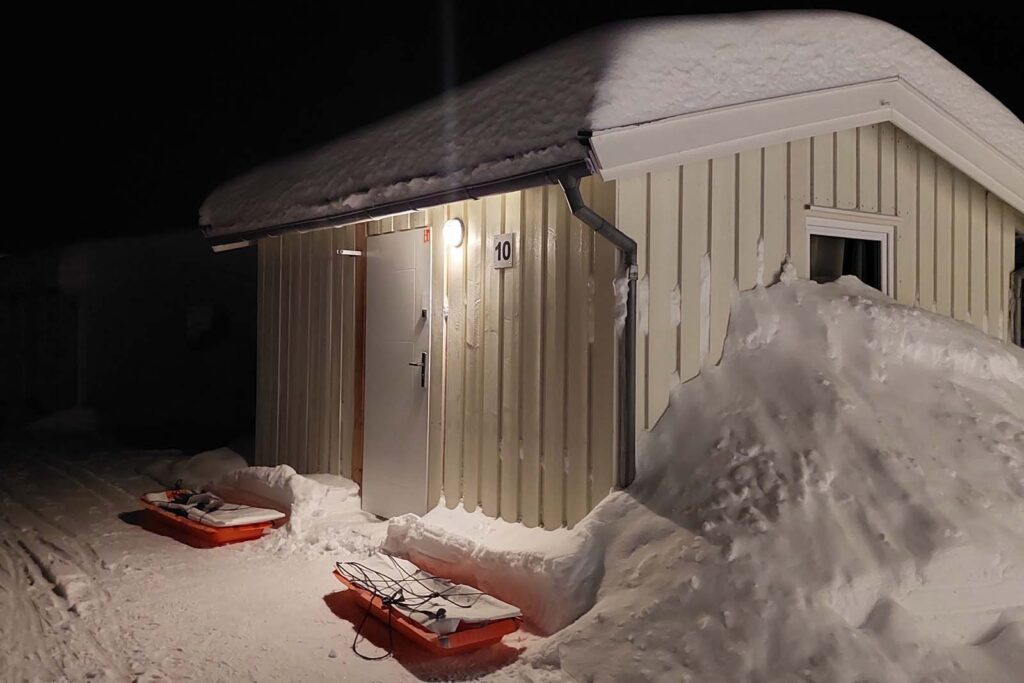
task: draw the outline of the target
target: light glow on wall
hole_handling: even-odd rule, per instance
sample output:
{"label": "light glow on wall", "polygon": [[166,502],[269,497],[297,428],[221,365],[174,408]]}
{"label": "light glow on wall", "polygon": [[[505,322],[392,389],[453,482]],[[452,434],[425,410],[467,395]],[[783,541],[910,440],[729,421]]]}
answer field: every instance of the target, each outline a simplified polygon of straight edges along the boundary
{"label": "light glow on wall", "polygon": [[457,218],[453,218],[446,221],[443,226],[443,232],[444,242],[448,247],[457,248],[462,245],[464,237],[464,226],[461,220]]}

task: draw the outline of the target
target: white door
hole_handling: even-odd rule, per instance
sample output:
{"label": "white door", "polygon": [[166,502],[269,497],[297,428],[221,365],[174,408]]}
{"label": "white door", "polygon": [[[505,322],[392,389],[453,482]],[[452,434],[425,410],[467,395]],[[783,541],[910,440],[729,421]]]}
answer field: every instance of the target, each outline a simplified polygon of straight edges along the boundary
{"label": "white door", "polygon": [[411,512],[422,514],[427,510],[428,418],[428,382],[431,264],[428,231],[420,229],[367,237],[365,405],[362,508],[383,518]]}

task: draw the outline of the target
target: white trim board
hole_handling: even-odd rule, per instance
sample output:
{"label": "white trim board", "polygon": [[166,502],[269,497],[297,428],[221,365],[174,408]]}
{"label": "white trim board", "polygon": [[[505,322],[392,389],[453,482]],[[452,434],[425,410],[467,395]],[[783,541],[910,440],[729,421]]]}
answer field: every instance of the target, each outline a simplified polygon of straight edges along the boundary
{"label": "white trim board", "polygon": [[900,225],[903,221],[902,217],[888,214],[867,212],[850,209],[839,209],[832,207],[827,207],[808,204],[805,208],[806,217],[813,217],[852,221],[856,223],[878,224],[887,226]]}
{"label": "white trim board", "polygon": [[636,125],[593,132],[590,139],[593,160],[603,180],[612,180],[758,148],[889,120],[1019,211],[1024,212],[1024,169],[929,99],[904,79],[893,77],[879,80],[713,109]]}

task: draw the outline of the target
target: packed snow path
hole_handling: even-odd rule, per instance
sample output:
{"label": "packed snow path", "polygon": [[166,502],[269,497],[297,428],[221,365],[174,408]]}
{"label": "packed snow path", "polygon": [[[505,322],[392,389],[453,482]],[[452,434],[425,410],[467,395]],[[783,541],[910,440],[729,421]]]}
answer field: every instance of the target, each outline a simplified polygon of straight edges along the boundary
{"label": "packed snow path", "polygon": [[324,597],[340,589],[330,573],[331,559],[308,546],[305,554],[268,538],[254,543],[200,551],[137,527],[138,494],[158,487],[153,480],[134,471],[148,456],[25,444],[0,446],[0,643],[0,681],[121,680],[416,680],[398,661],[365,662],[351,653],[352,626],[332,612]]}
{"label": "packed snow path", "polygon": [[[5,469],[4,491],[0,513],[0,612],[3,616],[0,631],[5,648],[5,680],[40,678],[56,680],[78,671],[88,675],[99,671],[126,677],[130,669],[129,654],[120,650],[112,632],[79,626],[110,608],[110,596],[97,579],[104,570],[104,563],[93,545],[76,540],[76,533],[65,528],[67,515],[53,514],[51,505],[25,505],[6,492],[17,487],[26,487],[28,496],[36,495],[25,467]],[[69,477],[61,477],[61,483],[73,488],[81,485]]]}

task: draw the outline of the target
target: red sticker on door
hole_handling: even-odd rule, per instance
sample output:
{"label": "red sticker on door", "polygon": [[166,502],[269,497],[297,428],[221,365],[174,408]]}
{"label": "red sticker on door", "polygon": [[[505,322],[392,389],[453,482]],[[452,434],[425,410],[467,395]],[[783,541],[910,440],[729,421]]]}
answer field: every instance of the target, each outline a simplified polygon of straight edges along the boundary
{"label": "red sticker on door", "polygon": [[423,238],[423,242],[427,244],[430,240],[430,228],[425,228],[424,231]]}

